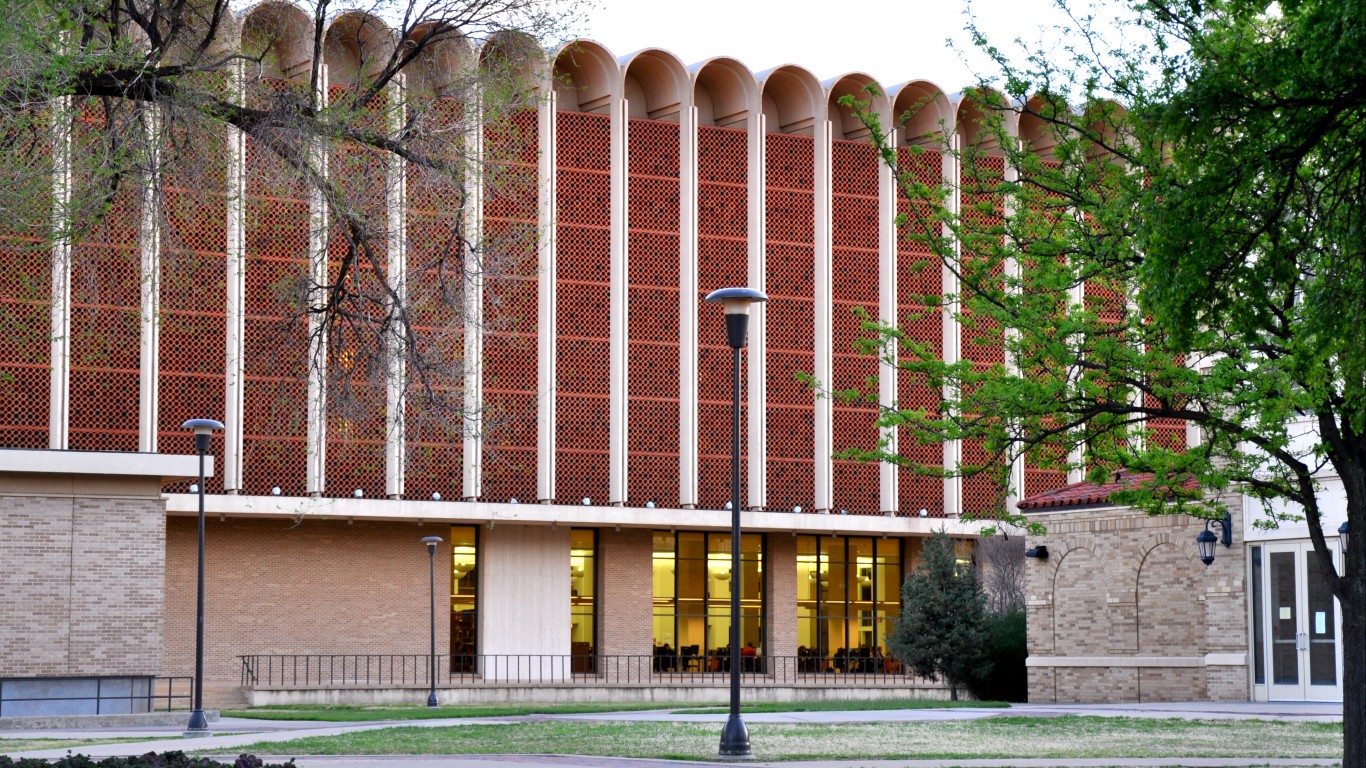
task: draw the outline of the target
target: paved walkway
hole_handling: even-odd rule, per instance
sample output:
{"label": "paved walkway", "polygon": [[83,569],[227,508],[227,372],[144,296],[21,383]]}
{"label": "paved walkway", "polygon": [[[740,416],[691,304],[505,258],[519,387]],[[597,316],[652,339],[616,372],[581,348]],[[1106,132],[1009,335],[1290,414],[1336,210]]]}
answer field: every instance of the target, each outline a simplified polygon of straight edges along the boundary
{"label": "paved walkway", "polygon": [[[94,757],[143,754],[150,751],[182,750],[199,754],[235,757],[237,747],[263,742],[285,742],[309,736],[321,736],[394,727],[444,727],[551,719],[617,721],[723,722],[726,715],[675,714],[667,711],[654,711],[520,717],[389,721],[360,723],[332,723],[221,718],[210,724],[216,736],[183,739],[181,727],[157,726],[0,731],[0,738],[90,739],[127,738],[149,740],[81,747],[78,752]],[[1017,705],[1007,709],[936,709],[759,713],[745,715],[746,723],[811,723],[924,722],[1014,716],[1051,717],[1070,715],[1202,719],[1269,719],[1299,721],[1341,721],[1341,705],[1313,703],[1188,703],[1115,705]],[[458,756],[312,756],[295,758],[299,768],[524,768],[605,766],[609,768],[677,768],[681,766],[730,765],[723,763],[548,755],[466,755]],[[965,768],[1015,766],[1020,768],[1049,767],[1071,768],[1185,766],[1189,768],[1215,768],[1253,766],[1336,766],[1339,760],[1212,758],[1067,760],[1018,758],[1001,760],[879,760],[783,762],[749,762],[745,765],[790,768]],[[17,753],[11,757],[55,758],[67,755],[66,748]],[[290,755],[277,756],[259,755],[269,762],[281,762]]]}

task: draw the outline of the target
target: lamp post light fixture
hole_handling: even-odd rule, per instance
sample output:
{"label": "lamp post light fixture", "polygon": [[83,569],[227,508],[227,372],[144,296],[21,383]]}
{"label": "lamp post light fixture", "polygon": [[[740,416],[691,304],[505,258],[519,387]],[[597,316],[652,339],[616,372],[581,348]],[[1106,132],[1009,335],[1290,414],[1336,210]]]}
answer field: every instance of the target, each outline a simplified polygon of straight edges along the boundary
{"label": "lamp post light fixture", "polygon": [[429,557],[430,607],[430,639],[429,694],[426,705],[430,708],[436,708],[438,704],[436,690],[437,668],[437,662],[435,640],[435,591],[434,562],[437,545],[443,541],[442,537],[434,536],[422,537],[421,542],[427,546]]}
{"label": "lamp post light fixture", "polygon": [[193,709],[186,731],[187,736],[209,736],[209,726],[202,705],[203,683],[205,561],[205,456],[210,446],[213,432],[224,429],[223,423],[212,419],[192,419],[182,423],[182,428],[193,431],[195,449],[199,458],[196,492],[198,496],[198,545],[195,668]]}
{"label": "lamp post light fixture", "polygon": [[767,296],[761,291],[743,286],[715,290],[704,299],[708,302],[722,304],[725,315],[728,346],[733,350],[733,417],[732,422],[731,503],[732,573],[738,575],[731,583],[730,670],[730,713],[721,735],[719,754],[721,758],[748,759],[753,757],[748,731],[740,715],[740,610],[741,537],[739,456],[740,452],[740,351],[745,346],[750,309],[753,304],[768,301]]}
{"label": "lamp post light fixture", "polygon": [[[1200,559],[1207,567],[1212,564],[1215,558],[1215,542],[1220,542],[1226,547],[1231,547],[1232,541],[1231,513],[1225,512],[1222,518],[1218,518],[1207,520],[1203,531],[1197,535],[1196,541],[1198,546]],[[1221,529],[1221,535],[1217,537],[1210,529],[1211,524],[1218,525]]]}

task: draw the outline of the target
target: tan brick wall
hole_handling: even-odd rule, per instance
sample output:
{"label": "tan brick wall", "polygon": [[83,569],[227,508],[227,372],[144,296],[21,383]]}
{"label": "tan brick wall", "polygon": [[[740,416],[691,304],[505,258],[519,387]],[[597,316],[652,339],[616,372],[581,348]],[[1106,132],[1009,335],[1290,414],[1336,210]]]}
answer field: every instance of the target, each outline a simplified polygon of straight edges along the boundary
{"label": "tan brick wall", "polygon": [[652,621],[653,599],[653,531],[646,529],[627,529],[619,531],[604,527],[599,534],[600,565],[599,602],[599,641],[602,655],[649,655],[653,653]]}
{"label": "tan brick wall", "polygon": [[789,534],[781,533],[770,533],[767,537],[766,560],[764,565],[766,574],[767,624],[764,653],[771,656],[796,657],[798,644],[796,575],[797,571],[797,539]]}
{"label": "tan brick wall", "polygon": [[[1185,516],[1150,516],[1122,507],[1030,515],[1047,527],[1047,534],[1029,539],[1028,546],[1048,545],[1049,560],[1032,560],[1027,567],[1028,644],[1035,663],[1029,670],[1030,701],[1093,701],[1246,700],[1249,695],[1246,666],[1204,666],[1206,653],[1247,653],[1247,610],[1242,543],[1239,539],[1241,502],[1237,497],[1225,500],[1233,514],[1234,544],[1230,549],[1219,546],[1214,564],[1207,568],[1199,561],[1195,540],[1205,522]],[[1134,657],[1172,657],[1170,664],[1145,665],[1066,666],[1065,657]]]}
{"label": "tan brick wall", "polygon": [[0,481],[0,639],[0,676],[161,674],[162,670],[162,603],[164,556],[161,544],[165,519],[164,507],[156,482],[84,481],[80,478],[64,478],[61,493],[53,486],[40,493],[6,479]]}
{"label": "tan brick wall", "polygon": [[[448,527],[404,522],[374,523],[306,519],[297,526],[290,520],[209,519],[206,526],[205,706],[239,704],[240,660],[242,654],[425,654],[429,647],[429,561],[421,537],[435,535],[447,540],[437,550],[437,653],[449,652],[449,570],[450,555]],[[196,566],[196,520],[190,516],[166,519],[165,673],[193,675]]]}

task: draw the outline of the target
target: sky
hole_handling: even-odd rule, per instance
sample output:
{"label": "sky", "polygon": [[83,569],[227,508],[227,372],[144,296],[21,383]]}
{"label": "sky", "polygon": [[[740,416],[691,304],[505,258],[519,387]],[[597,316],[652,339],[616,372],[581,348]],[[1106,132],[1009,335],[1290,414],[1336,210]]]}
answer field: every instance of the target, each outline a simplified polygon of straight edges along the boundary
{"label": "sky", "polygon": [[[977,82],[976,72],[992,71],[972,46],[966,29],[968,5],[960,0],[895,0],[891,2],[861,3],[848,0],[680,0],[599,0],[583,23],[582,36],[603,43],[618,57],[649,46],[671,50],[688,65],[715,55],[732,56],[757,73],[788,62],[810,69],[821,81],[855,71],[868,73],[886,88],[913,79],[928,79],[950,92]],[[1056,37],[1047,30],[1069,21],[1051,0],[975,0],[971,6],[980,26],[997,46],[1011,51],[1016,37],[1032,43]]]}

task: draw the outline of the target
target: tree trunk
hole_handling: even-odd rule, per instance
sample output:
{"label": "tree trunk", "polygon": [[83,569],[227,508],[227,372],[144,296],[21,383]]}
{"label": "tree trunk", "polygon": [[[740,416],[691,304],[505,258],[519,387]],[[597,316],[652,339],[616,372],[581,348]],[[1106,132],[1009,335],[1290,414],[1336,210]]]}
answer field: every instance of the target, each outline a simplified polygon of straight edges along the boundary
{"label": "tree trunk", "polygon": [[[1343,659],[1343,767],[1348,768],[1361,768],[1366,765],[1366,583],[1366,575],[1361,568],[1366,562],[1366,541],[1359,545],[1353,538],[1344,559],[1351,563],[1344,563],[1343,594],[1345,599],[1341,600],[1342,620],[1341,640]],[[1352,530],[1366,529],[1366,525],[1359,525]]]}

